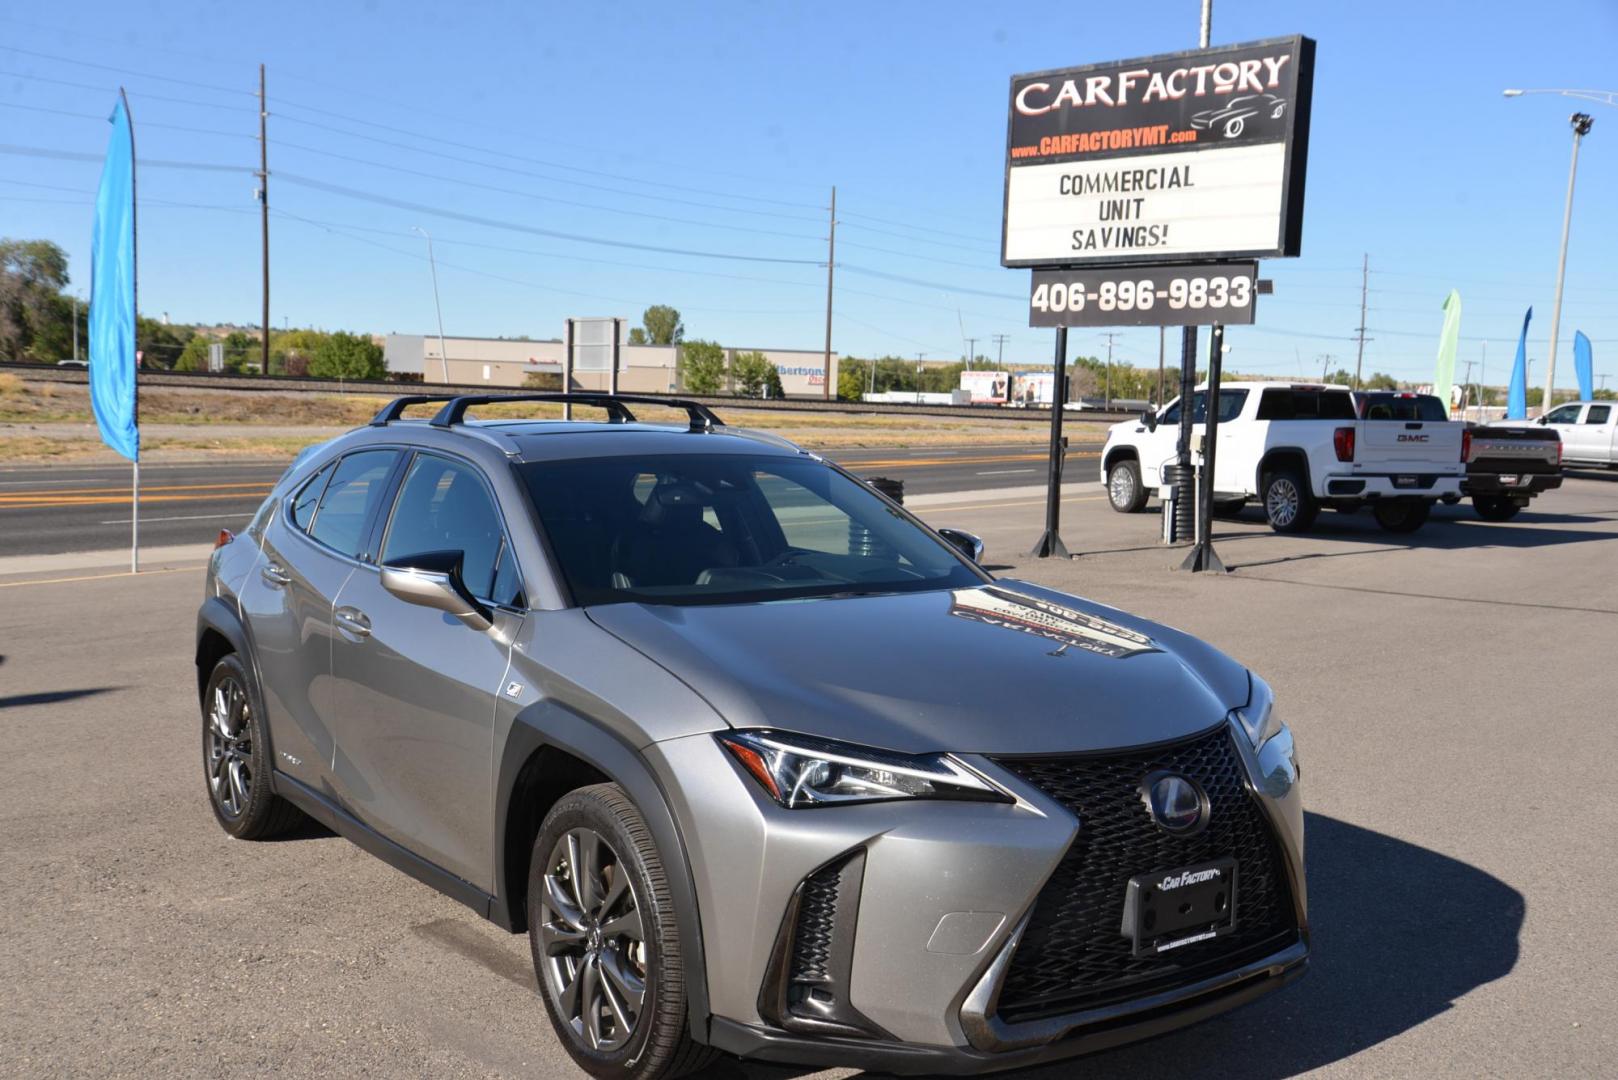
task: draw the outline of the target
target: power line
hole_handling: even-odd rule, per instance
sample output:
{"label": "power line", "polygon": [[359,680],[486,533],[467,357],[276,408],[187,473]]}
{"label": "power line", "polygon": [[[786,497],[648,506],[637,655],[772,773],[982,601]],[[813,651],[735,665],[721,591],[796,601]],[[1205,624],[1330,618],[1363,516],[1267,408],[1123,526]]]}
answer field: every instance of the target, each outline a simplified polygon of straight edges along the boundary
{"label": "power line", "polygon": [[823,266],[823,261],[816,259],[799,259],[720,252],[646,244],[554,230],[436,207],[381,195],[283,172],[277,172],[279,181],[357,200],[465,222],[492,228],[526,233],[584,243],[694,257],[788,265]]}
{"label": "power line", "polygon": [[11,45],[0,44],[0,50],[16,53],[44,60],[167,82],[223,93],[252,95],[253,91],[205,83],[109,65],[100,64],[71,57],[65,57],[28,50]]}
{"label": "power line", "polygon": [[[4,76],[26,80],[95,91],[110,94],[116,88],[100,84],[85,83],[7,70],[0,70],[0,76]],[[240,106],[217,103],[140,91],[131,95],[139,99],[183,104],[193,106],[234,111],[240,111]]]}
{"label": "power line", "polygon": [[[106,122],[107,116],[6,101],[0,103],[0,107],[9,108],[102,122]],[[236,138],[253,138],[249,134],[143,120],[142,128],[150,127],[191,133]]]}
{"label": "power line", "polygon": [[[104,162],[104,155],[11,144],[0,144],[0,153],[20,156],[99,163]],[[209,171],[246,174],[253,171],[249,166],[227,165],[213,163],[142,158],[138,163],[140,168],[155,168],[194,171]]]}

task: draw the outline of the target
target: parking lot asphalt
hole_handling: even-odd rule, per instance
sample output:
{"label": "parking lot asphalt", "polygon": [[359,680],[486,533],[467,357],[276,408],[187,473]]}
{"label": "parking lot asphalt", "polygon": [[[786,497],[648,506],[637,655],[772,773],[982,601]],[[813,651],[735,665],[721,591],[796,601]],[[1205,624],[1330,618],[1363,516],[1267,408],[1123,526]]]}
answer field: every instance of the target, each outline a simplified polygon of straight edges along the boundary
{"label": "parking lot asphalt", "polygon": [[[1095,484],[1069,490],[1062,533],[1078,559],[1028,562],[1044,514],[1038,494],[1026,488],[916,499],[927,520],[980,532],[992,568],[1131,609],[1203,636],[1269,678],[1298,737],[1309,812],[1307,868],[1315,960],[1302,983],[1250,1007],[1156,1041],[1013,1076],[1225,1077],[1610,1076],[1618,1053],[1618,850],[1607,814],[1617,804],[1618,716],[1612,691],[1618,652],[1618,474],[1570,480],[1508,525],[1485,525],[1466,507],[1444,509],[1410,540],[1380,532],[1368,516],[1323,515],[1314,536],[1276,537],[1255,518],[1218,525],[1220,554],[1235,572],[1223,578],[1172,571],[1184,553],[1157,545],[1158,514],[1114,515]],[[0,579],[0,809],[0,1075],[210,1076],[247,1071],[290,1075],[577,1076],[541,1013],[525,938],[508,935],[344,841],[314,829],[275,844],[231,842],[213,822],[204,793],[191,647],[201,574],[184,561],[151,576]],[[724,1062],[710,1076],[753,1079],[853,1075]]]}

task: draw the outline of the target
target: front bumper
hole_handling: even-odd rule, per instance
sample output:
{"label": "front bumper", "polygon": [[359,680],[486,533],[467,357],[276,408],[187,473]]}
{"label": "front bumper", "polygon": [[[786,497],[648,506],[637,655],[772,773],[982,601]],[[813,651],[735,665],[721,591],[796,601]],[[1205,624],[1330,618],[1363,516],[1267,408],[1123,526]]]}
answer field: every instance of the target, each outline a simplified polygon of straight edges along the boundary
{"label": "front bumper", "polygon": [[[786,812],[759,796],[709,736],[693,737],[654,745],[645,752],[664,776],[686,843],[699,898],[712,1014],[707,1037],[715,1046],[745,1057],[804,1064],[849,1065],[892,1072],[960,1075],[998,1070],[1097,1050],[1185,1026],[1278,989],[1302,974],[1308,957],[1301,800],[1289,733],[1275,738],[1258,755],[1232,730],[1246,793],[1262,809],[1288,883],[1294,932],[1259,955],[1248,949],[1224,968],[1203,964],[1184,982],[1147,984],[1139,992],[1003,1020],[996,1002],[1031,914],[1080,834],[1080,822],[1066,805],[985,757],[965,760],[1017,794],[1018,804],[894,802]],[[826,1024],[807,1023],[801,1011],[785,1013],[784,972],[803,955],[791,935],[803,905],[822,901],[828,874],[853,898],[853,925],[810,948],[831,973]]]}

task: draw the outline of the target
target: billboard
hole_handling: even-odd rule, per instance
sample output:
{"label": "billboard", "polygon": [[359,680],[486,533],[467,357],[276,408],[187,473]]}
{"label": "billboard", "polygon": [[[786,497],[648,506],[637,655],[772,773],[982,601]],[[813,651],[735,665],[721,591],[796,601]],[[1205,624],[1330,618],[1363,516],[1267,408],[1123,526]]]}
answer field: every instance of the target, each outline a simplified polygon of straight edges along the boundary
{"label": "billboard", "polygon": [[1256,262],[1216,264],[1134,266],[1032,271],[1031,275],[1030,326],[1188,326],[1210,324],[1251,324],[1254,320],[1254,305],[1258,289]]}
{"label": "billboard", "polygon": [[1051,405],[1054,399],[1055,376],[1050,371],[1014,374],[1012,381],[1011,402],[1017,405],[1027,406],[1036,405]]}
{"label": "billboard", "polygon": [[989,371],[963,370],[960,375],[960,388],[970,394],[970,401],[974,404],[1004,404],[1008,399],[1010,383],[1010,374],[1004,371]]}
{"label": "billboard", "polygon": [[1315,42],[1297,35],[1244,44],[1013,76],[1010,88],[1002,264],[1013,267],[1053,267],[1295,255],[1299,254]]}

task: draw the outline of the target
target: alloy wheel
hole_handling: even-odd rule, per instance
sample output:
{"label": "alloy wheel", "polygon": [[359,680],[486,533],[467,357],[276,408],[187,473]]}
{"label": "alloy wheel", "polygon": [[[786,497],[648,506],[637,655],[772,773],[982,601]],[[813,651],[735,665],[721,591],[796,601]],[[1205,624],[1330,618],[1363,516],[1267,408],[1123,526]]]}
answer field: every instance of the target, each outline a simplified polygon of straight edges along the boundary
{"label": "alloy wheel", "polygon": [[206,738],[209,784],[215,801],[226,816],[233,819],[241,816],[250,801],[253,781],[253,748],[251,735],[250,708],[245,689],[235,677],[227,675],[215,684],[208,716]]}
{"label": "alloy wheel", "polygon": [[1279,477],[1271,482],[1266,493],[1266,510],[1270,520],[1274,525],[1284,528],[1292,524],[1299,512],[1300,498],[1296,485],[1289,478]]}
{"label": "alloy wheel", "polygon": [[581,1044],[596,1052],[620,1050],[632,1036],[645,1005],[648,971],[644,928],[629,868],[602,835],[588,828],[576,828],[563,835],[552,850],[540,897],[542,966],[549,989],[563,1019]]}
{"label": "alloy wheel", "polygon": [[1129,506],[1134,494],[1132,477],[1127,469],[1121,467],[1113,469],[1109,484],[1109,492],[1112,503],[1115,507]]}

